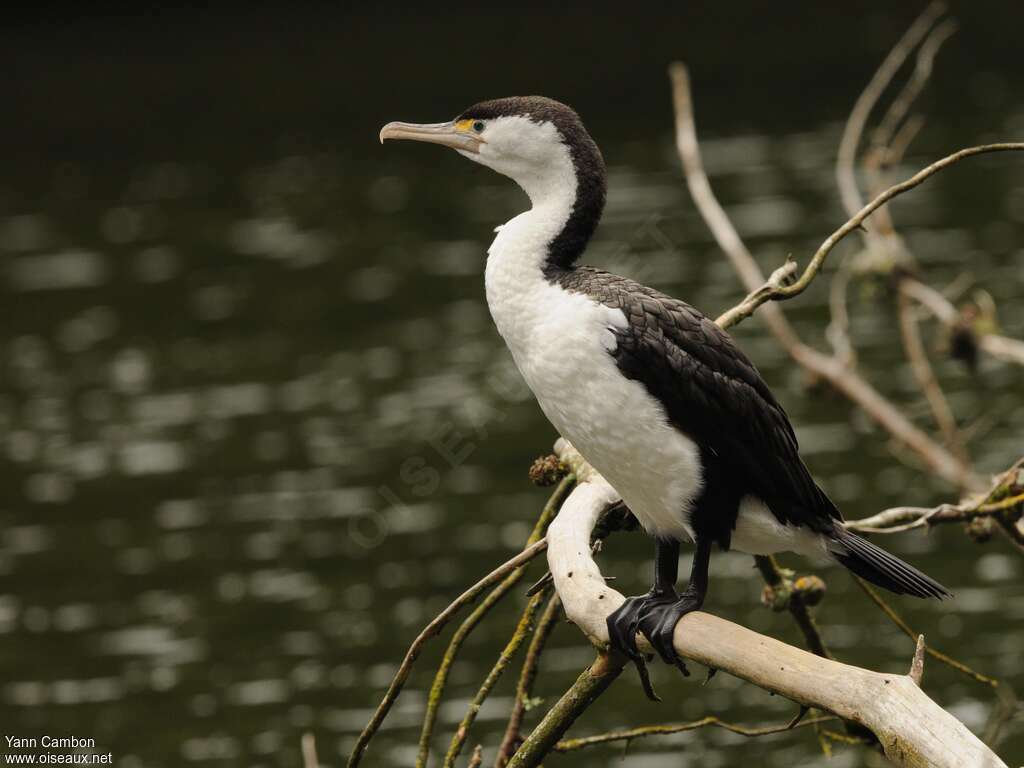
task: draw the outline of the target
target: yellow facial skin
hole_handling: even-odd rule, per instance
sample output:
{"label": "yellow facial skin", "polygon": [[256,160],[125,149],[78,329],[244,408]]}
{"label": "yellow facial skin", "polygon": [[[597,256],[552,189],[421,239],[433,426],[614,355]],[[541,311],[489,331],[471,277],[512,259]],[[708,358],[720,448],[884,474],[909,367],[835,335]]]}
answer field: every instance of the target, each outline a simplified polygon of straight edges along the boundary
{"label": "yellow facial skin", "polygon": [[381,131],[379,137],[381,142],[388,139],[403,139],[445,145],[460,151],[478,154],[481,146],[485,142],[473,128],[475,120],[464,119],[462,120],[431,124],[419,124],[400,122],[387,123]]}

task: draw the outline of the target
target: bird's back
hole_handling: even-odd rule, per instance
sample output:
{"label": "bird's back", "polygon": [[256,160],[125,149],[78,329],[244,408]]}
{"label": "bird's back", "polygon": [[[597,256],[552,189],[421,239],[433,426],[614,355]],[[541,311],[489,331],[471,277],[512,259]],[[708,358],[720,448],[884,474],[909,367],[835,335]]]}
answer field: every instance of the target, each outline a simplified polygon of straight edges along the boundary
{"label": "bird's back", "polygon": [[815,482],[799,455],[798,441],[786,414],[751,361],[740,350],[728,333],[687,303],[620,276],[587,266],[564,272],[558,283],[569,292],[580,292],[607,306],[621,309],[628,323],[615,333],[617,343],[613,355],[622,374],[643,384],[652,397],[660,403],[672,424],[702,447],[708,461],[719,462],[733,486],[763,500],[780,523],[804,526],[827,533],[842,515]]}

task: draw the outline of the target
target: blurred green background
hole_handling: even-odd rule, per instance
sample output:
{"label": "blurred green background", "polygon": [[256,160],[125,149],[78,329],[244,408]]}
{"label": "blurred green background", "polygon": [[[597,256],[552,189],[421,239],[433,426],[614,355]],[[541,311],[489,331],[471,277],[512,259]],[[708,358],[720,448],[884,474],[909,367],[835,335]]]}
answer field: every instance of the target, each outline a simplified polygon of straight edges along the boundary
{"label": "blurred green background", "polygon": [[[314,732],[324,764],[341,765],[412,637],[458,592],[520,547],[547,494],[526,482],[526,469],[556,438],[514,371],[483,303],[482,270],[493,228],[527,205],[513,184],[436,147],[377,144],[377,131],[388,120],[443,121],[480,99],[539,92],[575,106],[604,152],[610,171],[610,205],[587,258],[681,296],[713,316],[743,295],[687,197],[674,152],[666,64],[680,57],[691,67],[699,132],[711,181],[746,240],[767,270],[791,254],[804,259],[843,219],[832,177],[835,149],[848,109],[886,52],[920,9],[918,5],[855,1],[840,4],[716,3],[546,5],[349,8],[342,5],[223,5],[214,10],[40,8],[11,15],[0,29],[0,320],[0,733],[90,737],[123,768],[169,765],[300,765],[299,735]],[[928,182],[894,205],[895,220],[936,287],[967,273],[996,299],[1005,333],[1024,338],[1024,159],[1005,155],[976,158]],[[1000,539],[979,547],[954,528],[888,538],[885,544],[952,587],[957,599],[940,605],[898,600],[898,609],[936,646],[1024,691],[1022,559]],[[929,118],[898,176],[963,145],[1024,138],[1024,72],[1020,56],[1021,5],[1009,1],[954,5],[961,27],[943,51],[920,109]],[[754,319],[736,333],[790,412],[810,466],[849,518],[903,503],[926,505],[950,498],[951,489],[893,458],[886,439],[844,401],[806,383]],[[796,707],[722,674],[705,688],[658,665],[653,674],[667,701],[651,705],[628,674],[575,727],[572,733],[713,715],[748,723],[785,722]],[[551,766],[862,765],[865,751],[843,748],[826,761],[810,730],[755,741],[707,731],[550,758]],[[976,375],[938,354],[936,364],[961,424],[982,424],[971,448],[981,471],[998,471],[1022,454],[1022,371],[987,360]],[[843,661],[903,673],[913,646],[870,605],[844,572],[828,570],[829,593],[818,612],[828,642]],[[852,293],[853,332],[865,374],[925,426],[929,420],[903,359],[885,286],[856,286]],[[708,610],[797,644],[793,621],[759,605],[761,582],[745,555],[716,557]],[[444,746],[525,601],[521,590],[478,629],[454,667],[436,741]],[[426,687],[443,643],[434,643],[364,764],[411,766]],[[978,731],[994,700],[988,689],[933,662],[925,675],[927,692]],[[535,692],[550,703],[593,656],[575,628],[557,628]],[[616,537],[601,559],[619,589],[632,594],[649,585],[650,542],[636,535]],[[820,280],[787,310],[806,338],[823,343],[828,281]],[[470,740],[493,747],[502,732],[515,676],[509,674],[481,714]],[[1024,729],[1019,718],[998,750],[1011,765],[1024,760]]]}

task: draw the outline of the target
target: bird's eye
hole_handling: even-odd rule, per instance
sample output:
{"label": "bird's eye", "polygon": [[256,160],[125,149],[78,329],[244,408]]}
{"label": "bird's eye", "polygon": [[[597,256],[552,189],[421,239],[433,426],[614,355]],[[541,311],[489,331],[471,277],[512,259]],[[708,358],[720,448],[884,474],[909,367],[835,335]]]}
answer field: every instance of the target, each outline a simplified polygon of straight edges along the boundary
{"label": "bird's eye", "polygon": [[484,130],[485,126],[483,121],[478,120],[473,123],[472,127],[475,132],[480,133]]}

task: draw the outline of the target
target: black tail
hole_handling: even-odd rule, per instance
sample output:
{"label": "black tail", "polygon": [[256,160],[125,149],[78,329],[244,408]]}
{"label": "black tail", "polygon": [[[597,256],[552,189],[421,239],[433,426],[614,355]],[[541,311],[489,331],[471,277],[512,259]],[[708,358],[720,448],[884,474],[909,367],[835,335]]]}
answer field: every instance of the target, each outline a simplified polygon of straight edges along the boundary
{"label": "black tail", "polygon": [[953,596],[945,587],[915,568],[877,546],[840,526],[836,525],[831,551],[838,561],[856,575],[874,584],[898,594],[907,594],[922,598],[933,597],[940,599]]}

